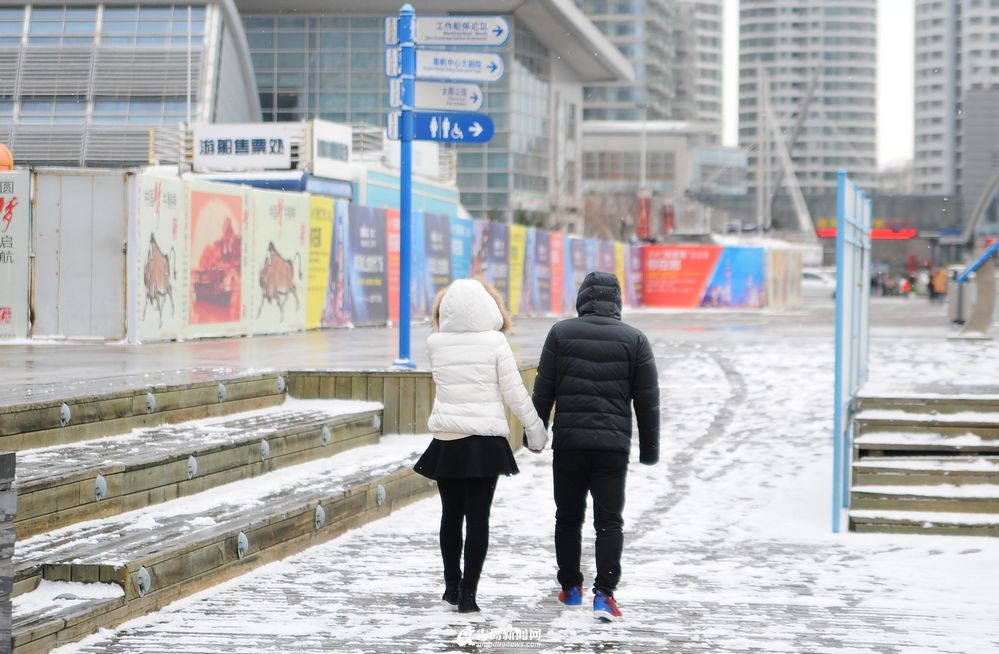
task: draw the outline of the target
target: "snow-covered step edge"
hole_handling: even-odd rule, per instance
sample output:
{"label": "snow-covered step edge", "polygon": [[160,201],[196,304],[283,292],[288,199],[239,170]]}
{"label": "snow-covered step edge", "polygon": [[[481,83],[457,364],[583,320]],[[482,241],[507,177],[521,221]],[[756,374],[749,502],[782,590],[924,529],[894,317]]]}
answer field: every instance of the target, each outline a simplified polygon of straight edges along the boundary
{"label": "snow-covered step edge", "polygon": [[849,513],[849,524],[851,531],[865,534],[870,533],[877,533],[979,537],[999,537],[999,514],[939,512],[913,511],[852,510]]}
{"label": "snow-covered step edge", "polygon": [[999,528],[999,515],[970,513],[899,511],[852,510],[848,513],[851,519],[872,522],[900,522],[918,524],[984,525],[991,525]]}
{"label": "snow-covered step edge", "polygon": [[[306,492],[302,510],[297,513],[282,510],[271,525],[262,520],[244,531],[251,547],[240,559],[237,553],[238,532],[231,529],[203,542],[200,547],[190,547],[160,554],[160,561],[153,561],[154,557],[132,562],[116,562],[118,567],[69,564],[45,566],[45,575],[70,578],[96,576],[102,580],[112,581],[125,589],[124,604],[116,607],[110,601],[105,608],[95,605],[94,612],[73,619],[73,626],[62,631],[60,616],[53,616],[51,622],[57,625],[56,630],[48,629],[46,647],[72,642],[98,629],[109,627],[158,609],[180,597],[242,574],[260,565],[274,561],[330,539],[389,513],[434,491],[434,486],[411,470],[412,462],[425,445],[425,440],[410,435],[388,437],[387,457],[398,456],[400,451],[408,451],[410,455],[393,465],[386,466],[372,456],[378,445],[361,448],[332,458],[350,457],[355,464],[369,463],[377,475],[341,490],[327,501],[313,502]],[[207,552],[221,558],[214,567],[204,570],[192,569],[191,563]],[[15,628],[15,647],[35,647],[31,632],[19,631]],[[316,526],[315,510],[317,503],[326,510],[327,520],[321,527]],[[159,575],[161,569],[168,574],[182,572],[184,577],[169,583],[156,584],[167,579]],[[140,584],[152,584],[142,595],[137,591]],[[212,503],[210,498],[202,498],[207,503]]]}
{"label": "snow-covered step edge", "polygon": [[861,423],[874,424],[902,424],[925,425],[940,425],[944,426],[953,425],[962,426],[967,425],[999,428],[999,412],[991,411],[962,411],[929,413],[899,409],[865,409],[855,414],[854,420]]}
{"label": "snow-covered step edge", "polygon": [[32,643],[39,650],[50,644],[54,646],[57,632],[73,628],[79,623],[96,613],[107,613],[125,606],[124,590],[120,585],[112,583],[90,583],[42,580],[36,589],[12,599],[12,613],[18,618],[13,621],[13,631],[20,633],[19,640]]}
{"label": "snow-covered step edge", "polygon": [[[147,439],[163,433],[159,430],[137,430],[129,434],[65,446],[28,451],[18,457],[20,470],[31,470],[32,480],[19,486],[18,539],[24,539],[77,522],[139,509],[149,504],[181,497],[272,470],[332,455],[350,448],[378,442],[381,403],[330,400],[310,401],[291,400],[277,407],[203,421],[177,428],[171,441],[161,449]],[[47,479],[39,477],[53,457],[76,462],[69,473],[64,465],[57,476]],[[267,422],[266,426],[239,431],[231,428],[235,423],[246,423],[258,418]],[[97,490],[100,481],[104,495],[98,499]],[[329,438],[324,440],[325,427],[329,427]],[[279,425],[282,419],[289,424],[285,427]]]}
{"label": "snow-covered step edge", "polygon": [[31,401],[0,406],[0,450],[21,450],[58,445],[127,432],[133,429],[252,410],[280,404],[287,395],[287,374],[282,372],[230,371],[195,381],[166,385],[137,385],[133,388],[102,393],[99,387],[82,389],[80,395],[55,400]]}
{"label": "snow-covered step edge", "polygon": [[887,470],[933,472],[947,473],[952,472],[995,472],[999,483],[999,457],[963,457],[959,460],[934,459],[922,457],[918,458],[892,457],[869,457],[853,463],[854,469],[869,470]]}
{"label": "snow-covered step edge", "polygon": [[854,486],[850,491],[856,495],[874,495],[888,497],[899,496],[935,499],[958,500],[999,500],[999,484],[964,484],[960,485],[948,484],[939,484],[937,485],[915,486]]}
{"label": "snow-covered step edge", "polygon": [[986,451],[999,451],[999,438],[984,438],[978,434],[970,432],[955,435],[928,431],[877,431],[865,433],[855,437],[853,441],[855,448],[872,450],[881,449],[904,449],[917,450],[923,448],[947,450],[960,450],[966,448],[980,449]]}

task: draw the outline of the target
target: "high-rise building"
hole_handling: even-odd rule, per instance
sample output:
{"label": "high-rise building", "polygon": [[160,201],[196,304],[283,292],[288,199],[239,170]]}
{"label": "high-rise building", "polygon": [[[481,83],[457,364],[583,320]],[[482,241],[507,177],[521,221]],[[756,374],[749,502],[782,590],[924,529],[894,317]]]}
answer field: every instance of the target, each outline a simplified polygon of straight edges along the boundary
{"label": "high-rise building", "polygon": [[[759,137],[763,106],[761,77],[766,78],[769,100],[779,129],[788,139],[795,128],[802,103],[812,88],[812,99],[795,143],[788,144],[797,179],[805,196],[829,193],[835,188],[838,169],[845,169],[860,183],[869,187],[876,173],[876,88],[877,0],[742,0],[740,10],[739,136],[742,147],[754,147],[766,142]],[[777,148],[767,147],[772,170],[771,179],[778,179]],[[750,175],[757,168],[756,148],[750,153]]]}
{"label": "high-rise building", "polygon": [[[999,137],[999,127],[993,117],[999,100],[999,3],[994,0],[951,0],[946,2],[917,0],[915,7],[915,99],[914,186],[917,193],[956,196],[962,200],[963,221],[975,220],[971,214],[991,179],[999,169],[999,149],[994,145]],[[994,233],[996,210],[994,206],[986,209]]]}
{"label": "high-rise building", "polygon": [[720,133],[722,121],[722,94],[723,80],[722,41],[723,35],[722,0],[677,0],[676,56],[677,84],[676,104],[673,113],[673,119],[700,122],[713,126]]}
{"label": "high-rise building", "polygon": [[577,4],[632,65],[636,74],[633,82],[619,81],[615,83],[588,85],[585,91],[584,118],[589,120],[681,120],[702,122],[713,126],[720,135],[722,103],[722,0],[577,0]]}
{"label": "high-rise building", "polygon": [[[506,14],[512,31],[508,43],[500,50],[506,62],[506,75],[497,83],[485,84],[482,110],[493,118],[496,133],[487,145],[458,145],[458,182],[462,203],[473,216],[510,219],[515,214],[531,214],[533,223],[546,217],[552,225],[571,221],[582,209],[580,152],[583,83],[632,79],[628,62],[572,3],[547,1],[519,5]],[[265,120],[295,121],[316,117],[343,123],[383,125],[390,109],[385,65],[384,16],[398,12],[398,4],[384,0],[342,0],[333,9],[325,2],[301,0],[276,5],[270,0],[236,0],[244,21]],[[496,13],[490,5],[469,0],[465,2],[437,2],[433,13]]]}
{"label": "high-rise building", "polygon": [[193,122],[241,122],[259,120],[260,112],[247,46],[233,0],[200,0],[192,4],[167,4],[133,1],[50,3],[15,3],[4,0],[0,2],[0,142],[9,143],[20,164],[82,166],[135,165],[149,162],[151,140],[168,142],[176,158],[179,141],[179,124],[189,119]]}

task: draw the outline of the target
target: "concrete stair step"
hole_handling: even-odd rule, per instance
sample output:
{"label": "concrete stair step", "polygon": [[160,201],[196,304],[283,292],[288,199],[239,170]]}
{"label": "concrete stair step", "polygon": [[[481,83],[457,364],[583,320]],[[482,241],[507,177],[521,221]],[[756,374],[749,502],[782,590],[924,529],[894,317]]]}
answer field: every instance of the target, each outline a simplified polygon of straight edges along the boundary
{"label": "concrete stair step", "polygon": [[929,456],[947,456],[992,455],[999,454],[999,437],[962,427],[950,428],[928,427],[918,427],[903,428],[896,427],[874,430],[862,429],[854,439],[853,445],[857,459],[862,460],[866,457],[905,456],[915,456],[921,454]]}
{"label": "concrete stair step", "polygon": [[[17,617],[15,630],[30,636],[31,648],[23,648],[19,651],[48,651],[48,647],[55,643],[55,635],[60,634],[66,639],[70,634],[80,631],[80,625],[85,624],[90,616],[97,614],[106,614],[120,609],[126,604],[122,587],[113,583],[94,583],[56,582],[43,580],[36,589],[12,599],[13,612]],[[90,631],[82,630],[77,638],[85,636]]]}
{"label": "concrete stair step", "polygon": [[285,373],[233,374],[220,377],[217,372],[205,371],[204,375],[190,375],[190,381],[165,385],[139,385],[126,389],[118,388],[105,392],[98,383],[79,390],[79,394],[65,398],[23,402],[0,406],[0,451],[14,451],[55,446],[129,432],[133,429],[207,418],[254,410],[276,405],[284,401],[287,387]]}
{"label": "concrete stair step", "polygon": [[851,491],[851,509],[871,511],[897,511],[999,514],[999,484],[969,484],[965,485],[938,484],[919,486],[904,485],[898,486],[854,486]]}
{"label": "concrete stair step", "polygon": [[867,510],[850,510],[849,515],[849,522],[851,531],[870,533],[931,534],[943,535],[999,537],[999,514],[961,513]]}
{"label": "concrete stair step", "polygon": [[29,615],[14,613],[15,652],[39,651],[73,641],[93,631],[148,613],[184,596],[333,537],[346,530],[382,516],[433,491],[433,485],[410,469],[426,444],[426,438],[390,435],[377,444],[361,447],[330,457],[294,466],[137,511],[74,525],[16,543],[14,596],[35,590],[43,580],[117,584],[125,590],[121,606],[96,607],[87,616],[74,618],[72,629],[46,627],[49,622],[66,618],[62,614],[52,615],[41,625]]}
{"label": "concrete stair step", "polygon": [[75,523],[118,514],[195,493],[288,466],[331,455],[350,448],[378,442],[382,405],[370,402],[289,400],[280,406],[222,418],[136,430],[130,434],[18,453],[17,475],[18,506],[17,523],[19,540]]}
{"label": "concrete stair step", "polygon": [[856,413],[854,417],[855,423],[862,433],[882,429],[897,430],[912,427],[927,428],[970,429],[993,433],[995,437],[999,437],[999,411],[964,410],[951,412],[925,412],[902,409],[866,409]]}
{"label": "concrete stair step", "polygon": [[951,484],[955,485],[999,483],[999,456],[983,457],[953,456],[955,457],[867,457],[853,463],[853,485],[858,486],[878,486]]}
{"label": "concrete stair step", "polygon": [[889,393],[871,394],[863,393],[856,399],[856,407],[859,412],[871,410],[890,410],[914,413],[930,413],[943,414],[965,412],[982,412],[999,414],[999,393],[975,393],[959,392],[945,393],[917,392]]}

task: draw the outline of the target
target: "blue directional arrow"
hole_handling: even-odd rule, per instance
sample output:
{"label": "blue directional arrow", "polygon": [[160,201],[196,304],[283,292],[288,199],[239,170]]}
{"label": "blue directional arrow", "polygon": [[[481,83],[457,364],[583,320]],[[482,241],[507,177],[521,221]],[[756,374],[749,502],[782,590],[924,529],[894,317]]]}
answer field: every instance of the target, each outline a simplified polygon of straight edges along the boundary
{"label": "blue directional arrow", "polygon": [[491,73],[495,73],[497,71],[498,67],[496,63],[491,61],[488,65],[488,69]]}
{"label": "blue directional arrow", "polygon": [[498,25],[494,28],[493,32],[498,38],[501,37],[504,32],[503,28]]}
{"label": "blue directional arrow", "polygon": [[477,95],[473,93],[470,97],[470,99],[473,104],[477,103],[479,99],[478,95]]}
{"label": "blue directional arrow", "polygon": [[414,140],[459,143],[484,143],[490,141],[494,132],[494,123],[488,115],[475,113],[425,112],[413,112]]}

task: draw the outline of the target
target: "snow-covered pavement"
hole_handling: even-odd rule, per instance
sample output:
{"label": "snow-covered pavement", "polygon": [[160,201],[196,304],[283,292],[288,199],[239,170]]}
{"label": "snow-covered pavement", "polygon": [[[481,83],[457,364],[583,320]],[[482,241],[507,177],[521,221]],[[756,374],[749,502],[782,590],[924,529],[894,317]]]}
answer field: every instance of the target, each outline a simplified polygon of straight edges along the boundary
{"label": "snow-covered pavement", "polygon": [[[663,465],[639,466],[635,447],[628,486],[623,582],[617,593],[625,620],[616,626],[595,623],[587,606],[568,610],[555,601],[551,454],[520,453],[521,475],[501,480],[493,513],[490,550],[479,592],[480,616],[460,616],[440,606],[441,578],[437,534],[440,501],[433,497],[335,540],[179,602],[117,630],[102,632],[60,652],[297,652],[466,652],[470,651],[623,652],[957,652],[976,654],[999,650],[996,579],[999,572],[999,539],[830,533],[832,342],[813,337],[768,336],[765,327],[756,337],[707,342],[649,330],[658,354],[664,400]],[[890,340],[877,339],[872,350],[872,377],[879,382],[917,382],[946,375],[971,383],[988,384],[999,346],[905,337],[904,332]],[[592,581],[592,540],[583,548]]]}

